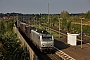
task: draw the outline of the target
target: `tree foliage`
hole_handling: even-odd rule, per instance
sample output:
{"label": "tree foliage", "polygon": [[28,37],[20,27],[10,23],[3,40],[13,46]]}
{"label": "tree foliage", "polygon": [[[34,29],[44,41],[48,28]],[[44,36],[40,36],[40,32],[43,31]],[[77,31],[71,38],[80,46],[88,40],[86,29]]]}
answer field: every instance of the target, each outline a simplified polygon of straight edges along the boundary
{"label": "tree foliage", "polygon": [[90,19],[90,9],[86,14],[86,18]]}
{"label": "tree foliage", "polygon": [[21,45],[21,44],[18,39],[17,36],[17,35],[18,34],[14,33],[13,28],[14,21],[12,20],[7,20],[9,21],[5,20],[2,20],[4,21],[0,21],[0,60],[24,60],[24,58],[27,60],[29,60],[29,54],[28,56],[26,52],[27,57],[26,55],[25,57],[25,51],[24,51],[22,46]]}
{"label": "tree foliage", "polygon": [[5,28],[4,21],[0,21],[0,34],[5,32]]}
{"label": "tree foliage", "polygon": [[62,30],[65,30],[66,29],[67,21],[68,20],[64,19],[62,21],[62,26],[61,24]]}
{"label": "tree foliage", "polygon": [[65,18],[69,17],[69,13],[68,12],[63,10],[60,15],[61,18]]}
{"label": "tree foliage", "polygon": [[53,15],[51,17],[51,22],[53,26],[57,26],[59,24],[57,24],[59,20],[57,16]]}
{"label": "tree foliage", "polygon": [[71,21],[68,21],[67,24],[67,26],[66,26],[69,33],[71,29]]}

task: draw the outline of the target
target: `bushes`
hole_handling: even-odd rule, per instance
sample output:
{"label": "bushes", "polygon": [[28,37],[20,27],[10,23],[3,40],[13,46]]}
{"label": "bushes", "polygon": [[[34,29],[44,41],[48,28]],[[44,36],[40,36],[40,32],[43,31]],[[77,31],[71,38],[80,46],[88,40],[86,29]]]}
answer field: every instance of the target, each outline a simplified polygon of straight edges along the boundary
{"label": "bushes", "polygon": [[[85,35],[90,35],[90,26],[86,25],[83,25],[82,27],[83,33],[87,34]],[[77,31],[79,34],[81,31],[81,25],[79,24],[74,24],[73,23],[72,28],[74,28],[74,31]]]}
{"label": "bushes", "polygon": [[[13,24],[15,23],[11,20],[9,21],[8,19],[8,22],[4,20],[5,21],[0,21],[0,29],[1,27],[0,32],[0,60],[24,60],[24,58],[27,60],[29,60],[29,55],[27,55],[29,53],[26,53],[26,51],[23,50],[23,47],[22,47],[20,42],[18,42],[17,35],[14,33],[12,27],[13,29]],[[26,55],[25,57],[25,52],[26,54]]]}

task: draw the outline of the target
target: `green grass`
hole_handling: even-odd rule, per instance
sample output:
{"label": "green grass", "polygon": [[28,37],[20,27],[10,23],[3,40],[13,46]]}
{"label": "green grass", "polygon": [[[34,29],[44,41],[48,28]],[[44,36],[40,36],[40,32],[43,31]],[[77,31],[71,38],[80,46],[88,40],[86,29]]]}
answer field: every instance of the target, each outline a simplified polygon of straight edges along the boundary
{"label": "green grass", "polygon": [[64,36],[60,35],[59,37],[59,34],[53,31],[47,30],[50,34],[51,31],[51,33],[54,37],[55,38],[60,38],[58,37],[62,38]]}
{"label": "green grass", "polygon": [[[59,34],[53,31],[51,31],[47,29],[46,28],[47,32],[50,32],[48,33],[52,32],[50,33],[55,37],[53,38],[59,38]],[[45,29],[43,26],[35,26],[36,28]],[[64,36],[60,35],[60,39],[61,38]]]}
{"label": "green grass", "polygon": [[44,27],[42,26],[37,26],[39,25],[35,26],[35,28],[44,29]]}

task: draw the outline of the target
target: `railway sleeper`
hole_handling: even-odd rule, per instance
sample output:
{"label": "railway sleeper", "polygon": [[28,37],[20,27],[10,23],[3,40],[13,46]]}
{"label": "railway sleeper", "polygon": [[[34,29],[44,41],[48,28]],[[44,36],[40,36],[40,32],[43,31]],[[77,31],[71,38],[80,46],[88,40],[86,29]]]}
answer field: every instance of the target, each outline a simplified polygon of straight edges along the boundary
{"label": "railway sleeper", "polygon": [[64,57],[68,57],[66,54]]}
{"label": "railway sleeper", "polygon": [[64,52],[59,52],[60,54],[64,54]]}
{"label": "railway sleeper", "polygon": [[72,60],[76,60],[72,58],[67,58],[65,59]]}
{"label": "railway sleeper", "polygon": [[41,48],[40,51],[43,52],[49,52],[53,53],[54,52],[54,48],[47,47],[49,48]]}

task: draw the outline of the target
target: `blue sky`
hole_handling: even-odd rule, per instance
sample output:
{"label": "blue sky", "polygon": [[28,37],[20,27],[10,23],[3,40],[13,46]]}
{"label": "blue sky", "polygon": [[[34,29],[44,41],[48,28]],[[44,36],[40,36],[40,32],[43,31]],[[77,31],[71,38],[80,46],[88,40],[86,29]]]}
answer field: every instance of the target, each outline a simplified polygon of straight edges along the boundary
{"label": "blue sky", "polygon": [[48,2],[50,6],[49,5],[50,9],[50,13],[55,13],[53,14],[58,13],[62,13],[60,12],[64,10],[69,12],[70,13],[75,13],[88,12],[86,11],[90,10],[90,0],[0,0],[0,13],[7,13],[16,12],[28,14],[32,13],[30,14],[34,13],[33,14],[48,13]]}

